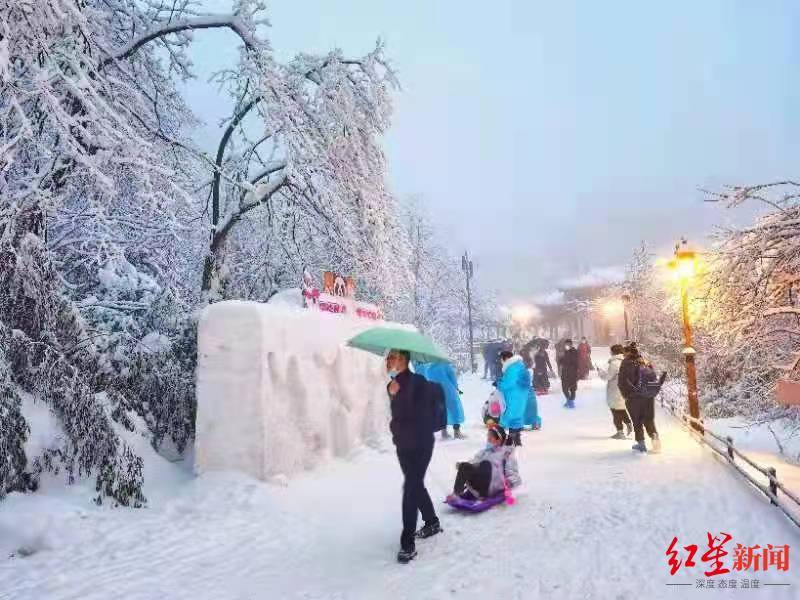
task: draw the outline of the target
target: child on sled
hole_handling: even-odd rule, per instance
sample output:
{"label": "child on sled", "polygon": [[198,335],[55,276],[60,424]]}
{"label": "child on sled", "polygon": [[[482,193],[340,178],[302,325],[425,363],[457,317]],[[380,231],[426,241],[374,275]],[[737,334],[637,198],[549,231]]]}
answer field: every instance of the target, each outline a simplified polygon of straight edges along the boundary
{"label": "child on sled", "polygon": [[474,500],[503,494],[507,488],[513,488],[521,483],[513,446],[506,446],[506,432],[498,425],[490,425],[487,434],[487,445],[477,453],[471,461],[457,463],[457,473],[452,494],[447,497],[448,502],[457,497]]}

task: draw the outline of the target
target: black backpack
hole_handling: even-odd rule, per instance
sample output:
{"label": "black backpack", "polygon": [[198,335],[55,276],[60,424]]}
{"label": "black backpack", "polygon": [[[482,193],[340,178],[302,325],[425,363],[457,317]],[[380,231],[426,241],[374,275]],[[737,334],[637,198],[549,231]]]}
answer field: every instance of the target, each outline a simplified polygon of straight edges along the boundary
{"label": "black backpack", "polygon": [[666,372],[659,378],[651,364],[640,364],[638,367],[638,382],[636,386],[636,395],[648,399],[654,399],[660,391],[666,376]]}
{"label": "black backpack", "polygon": [[432,382],[428,382],[428,391],[432,404],[433,417],[432,422],[434,432],[441,431],[447,427],[447,411],[444,390],[442,386],[438,383]]}

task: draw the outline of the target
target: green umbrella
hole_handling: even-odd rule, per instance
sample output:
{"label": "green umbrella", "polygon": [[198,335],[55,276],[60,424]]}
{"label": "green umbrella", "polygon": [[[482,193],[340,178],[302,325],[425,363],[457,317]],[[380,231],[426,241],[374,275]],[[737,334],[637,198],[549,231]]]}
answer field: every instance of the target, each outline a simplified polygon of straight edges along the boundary
{"label": "green umbrella", "polygon": [[388,350],[394,349],[408,351],[411,355],[411,360],[415,362],[451,362],[446,354],[431,341],[418,332],[409,330],[384,327],[373,327],[355,336],[347,342],[348,346],[370,352],[384,357]]}

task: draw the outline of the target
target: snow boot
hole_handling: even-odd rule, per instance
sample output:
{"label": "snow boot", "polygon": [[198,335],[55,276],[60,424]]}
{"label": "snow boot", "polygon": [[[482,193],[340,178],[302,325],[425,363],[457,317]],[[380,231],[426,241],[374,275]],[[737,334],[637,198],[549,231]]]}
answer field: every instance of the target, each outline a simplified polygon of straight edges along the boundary
{"label": "snow boot", "polygon": [[626,439],[627,437],[625,433],[621,430],[620,430],[610,437],[613,439]]}
{"label": "snow boot", "polygon": [[462,440],[467,439],[467,436],[466,436],[462,433],[460,429],[457,429],[454,434],[454,438],[457,439]]}
{"label": "snow boot", "polygon": [[407,564],[417,556],[417,552],[413,546],[412,547],[403,549],[403,548],[398,552],[397,557],[397,561],[402,564]]}
{"label": "snow boot", "polygon": [[647,452],[647,449],[644,443],[645,442],[638,442],[632,446],[632,450],[636,452],[645,453]]}
{"label": "snow boot", "polygon": [[628,423],[625,424],[626,430],[626,437],[632,435],[630,434],[634,431],[633,430],[632,424]]}
{"label": "snow boot", "polygon": [[567,404],[567,408],[573,409],[576,408],[574,400],[570,400]]}
{"label": "snow boot", "polygon": [[449,440],[451,437],[449,433],[446,428],[442,430],[441,437],[442,440]]}
{"label": "snow boot", "polygon": [[661,451],[661,445],[660,438],[656,434],[652,439],[651,437],[652,447],[651,452],[656,453],[660,453]]}
{"label": "snow boot", "polygon": [[415,537],[419,539],[425,539],[431,537],[444,531],[441,527],[439,519],[428,523],[427,523],[422,527],[415,533]]}

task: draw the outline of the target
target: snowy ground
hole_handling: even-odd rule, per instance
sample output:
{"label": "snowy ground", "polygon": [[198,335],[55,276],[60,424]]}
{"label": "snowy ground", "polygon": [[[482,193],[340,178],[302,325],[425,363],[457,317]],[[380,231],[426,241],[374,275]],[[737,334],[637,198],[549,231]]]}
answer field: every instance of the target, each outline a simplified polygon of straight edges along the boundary
{"label": "snowy ground", "polygon": [[[800,587],[800,567],[794,565],[800,534],[784,517],[666,416],[658,415],[665,450],[662,455],[633,456],[629,442],[608,439],[612,431],[601,380],[582,382],[575,411],[563,410],[560,393],[540,398],[544,430],[526,433],[519,457],[524,484],[516,502],[473,517],[441,509],[444,534],[418,544],[419,558],[405,567],[395,562],[400,522],[400,472],[388,441],[383,452],[366,449],[295,478],[286,485],[264,484],[236,474],[215,474],[193,479],[172,465],[160,472],[157,489],[150,489],[151,507],[140,510],[94,508],[79,487],[66,494],[13,495],[0,505],[0,599],[236,599],[487,598],[700,598],[713,594],[728,597],[796,598]],[[708,531],[731,533],[730,553],[735,543],[791,545],[790,573],[732,573],[732,578],[758,578],[763,583],[790,583],[791,587],[763,587],[759,590],[696,590],[695,579],[703,579],[703,562],[670,578],[665,551],[673,538],[705,548]],[[437,444],[427,484],[438,502],[452,485],[455,461],[471,456],[484,439],[477,415],[488,390],[487,383],[471,378],[463,382],[470,440]],[[34,554],[5,558],[22,545]],[[670,587],[667,583],[690,583],[691,587]]]}

